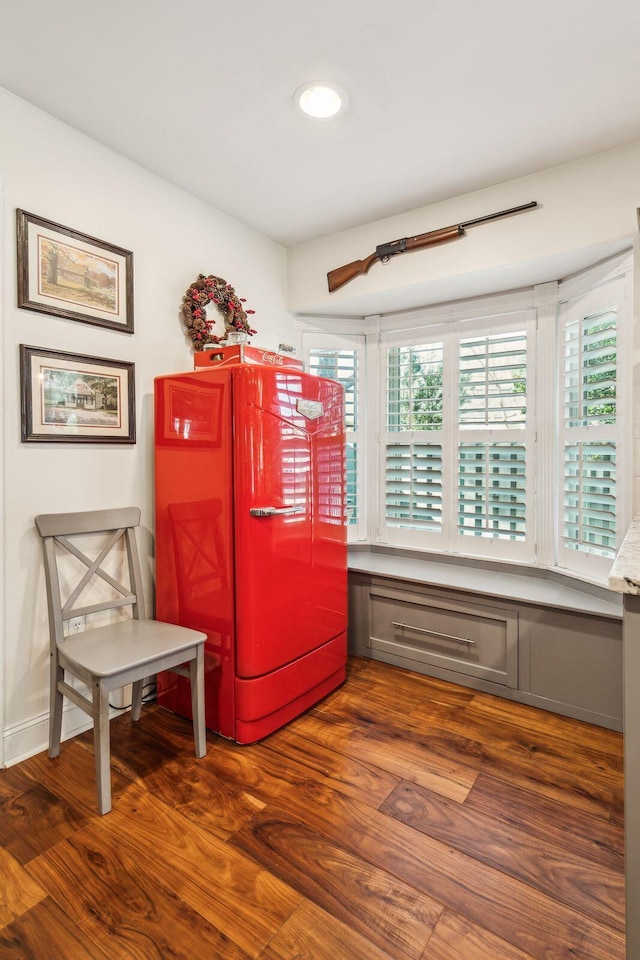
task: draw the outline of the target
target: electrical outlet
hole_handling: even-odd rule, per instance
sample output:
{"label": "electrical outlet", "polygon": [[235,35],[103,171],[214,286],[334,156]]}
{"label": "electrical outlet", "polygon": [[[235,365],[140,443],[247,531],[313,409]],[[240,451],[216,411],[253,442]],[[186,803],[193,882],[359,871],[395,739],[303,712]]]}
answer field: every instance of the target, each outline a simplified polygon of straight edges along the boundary
{"label": "electrical outlet", "polygon": [[69,635],[84,631],[85,628],[86,618],[85,616],[78,616],[80,617],[71,618],[68,622],[68,633]]}

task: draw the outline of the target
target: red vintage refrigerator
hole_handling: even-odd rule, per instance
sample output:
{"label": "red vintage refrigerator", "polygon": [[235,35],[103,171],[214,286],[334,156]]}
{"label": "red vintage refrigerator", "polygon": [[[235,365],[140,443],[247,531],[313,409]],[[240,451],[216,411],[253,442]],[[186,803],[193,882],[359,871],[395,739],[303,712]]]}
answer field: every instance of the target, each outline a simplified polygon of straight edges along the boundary
{"label": "red vintage refrigerator", "polygon": [[[203,630],[206,634],[206,727],[240,743],[252,743],[270,734],[332,691],[345,679],[347,596],[343,388],[333,381],[305,373],[299,360],[241,345],[196,353],[196,370],[155,380],[156,600],[156,618]],[[179,714],[191,717],[188,680],[171,674],[159,675],[158,703]]]}

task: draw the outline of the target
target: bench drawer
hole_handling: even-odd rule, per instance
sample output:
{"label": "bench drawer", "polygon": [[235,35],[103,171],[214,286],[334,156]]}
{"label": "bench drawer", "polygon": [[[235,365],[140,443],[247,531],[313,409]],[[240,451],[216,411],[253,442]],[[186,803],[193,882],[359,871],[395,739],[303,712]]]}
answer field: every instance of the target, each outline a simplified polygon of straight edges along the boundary
{"label": "bench drawer", "polygon": [[510,610],[419,594],[411,594],[401,591],[373,588],[369,595],[370,650],[394,658],[392,662],[410,667],[417,662],[516,688],[518,684],[517,665],[518,614]]}

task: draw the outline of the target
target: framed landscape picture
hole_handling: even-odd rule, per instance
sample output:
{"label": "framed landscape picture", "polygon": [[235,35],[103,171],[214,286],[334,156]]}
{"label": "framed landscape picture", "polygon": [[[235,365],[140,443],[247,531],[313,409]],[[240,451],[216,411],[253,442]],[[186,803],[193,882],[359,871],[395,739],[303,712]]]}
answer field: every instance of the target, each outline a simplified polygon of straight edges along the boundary
{"label": "framed landscape picture", "polygon": [[133,333],[133,256],[132,252],[18,209],[17,224],[18,306],[24,308],[82,322]]}
{"label": "framed landscape picture", "polygon": [[32,441],[86,443],[135,443],[135,406],[134,363],[73,354],[20,344],[21,400],[21,438],[23,442]]}

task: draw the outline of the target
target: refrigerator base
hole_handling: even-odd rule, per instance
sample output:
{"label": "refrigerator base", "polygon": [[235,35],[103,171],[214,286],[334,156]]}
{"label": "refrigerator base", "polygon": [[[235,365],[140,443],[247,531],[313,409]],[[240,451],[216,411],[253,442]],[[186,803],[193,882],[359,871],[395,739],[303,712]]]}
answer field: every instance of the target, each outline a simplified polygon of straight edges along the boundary
{"label": "refrigerator base", "polygon": [[[232,675],[228,662],[221,664],[214,658],[210,658],[215,667],[205,674],[205,707],[207,728],[240,744],[250,744],[262,739],[277,730],[312,706],[339,686],[346,678],[347,637],[345,632],[296,660],[260,677],[243,679]],[[163,673],[158,676],[158,704],[181,716],[192,718],[189,680],[171,673]],[[221,703],[234,704],[234,710],[220,710]]]}
{"label": "refrigerator base", "polygon": [[250,721],[237,720],[236,725],[236,742],[243,745],[248,745],[264,738],[277,730],[315,704],[343,683],[346,678],[346,668],[342,667],[332,675],[301,696],[265,717]]}

